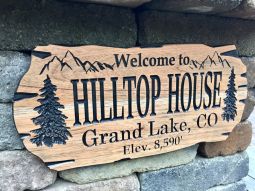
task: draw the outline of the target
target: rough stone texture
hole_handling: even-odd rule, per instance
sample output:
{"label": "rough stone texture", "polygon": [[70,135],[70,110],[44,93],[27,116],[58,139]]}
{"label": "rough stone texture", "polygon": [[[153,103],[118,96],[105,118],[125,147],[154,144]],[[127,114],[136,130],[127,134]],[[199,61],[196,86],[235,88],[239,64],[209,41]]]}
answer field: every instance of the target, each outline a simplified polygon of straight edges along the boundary
{"label": "rough stone texture", "polygon": [[253,191],[255,187],[255,181],[253,177],[252,179],[252,177],[248,175],[249,176],[247,176],[243,179],[245,182],[247,190],[244,191]]}
{"label": "rough stone texture", "polygon": [[138,179],[136,175],[131,175],[133,176],[128,176],[126,177],[113,179],[102,181],[86,184],[81,185],[61,180],[56,181],[56,183],[42,190],[43,191],[139,191],[140,187]]}
{"label": "rough stone texture", "polygon": [[247,69],[247,70],[246,74],[248,83],[248,87],[252,88],[255,87],[255,57],[241,57],[242,62],[246,65]]}
{"label": "rough stone texture", "polygon": [[229,137],[225,141],[206,143],[201,143],[198,150],[201,155],[209,158],[217,156],[224,156],[233,154],[238,152],[243,151],[248,147],[251,142],[252,134],[252,126],[251,122],[247,121],[243,122],[242,122],[235,126],[234,130],[230,133]]}
{"label": "rough stone texture", "polygon": [[247,84],[249,89],[248,90],[248,94],[247,99],[245,102],[245,108],[242,116],[242,120],[244,120],[248,119],[248,118],[252,112],[254,108],[255,104],[255,68],[255,57],[241,57],[242,62],[246,65],[247,69],[246,75],[248,84]]}
{"label": "rough stone texture", "polygon": [[246,186],[244,182],[244,181],[241,180],[241,181],[234,183],[226,185],[218,186],[208,189],[207,191],[246,191]]}
{"label": "rough stone texture", "polygon": [[21,1],[17,0],[10,0],[1,2],[0,13],[0,50],[30,50],[39,45],[58,44],[71,45],[71,46],[88,44],[92,44],[123,47],[135,46],[137,36],[136,32],[135,15],[131,9],[114,7],[101,5],[77,3],[62,1],[49,0],[45,1],[33,0],[25,0]]}
{"label": "rough stone texture", "polygon": [[54,183],[56,179],[57,173],[48,169],[38,158],[31,154],[26,151],[2,151],[0,154],[0,167],[1,171],[0,175],[1,185],[1,189],[4,191],[22,191],[28,189],[30,190],[41,189],[45,187]]}
{"label": "rough stone texture", "polygon": [[112,5],[117,6],[129,7],[134,8],[139,6],[147,2],[149,2],[152,0],[71,0],[74,1],[78,1],[87,3],[91,2],[92,3],[99,3]]}
{"label": "rough stone texture", "polygon": [[23,149],[24,147],[24,146],[17,132],[13,119],[12,105],[11,103],[5,104],[0,103],[0,146],[0,150],[8,150]]}
{"label": "rough stone texture", "polygon": [[140,181],[141,191],[168,191],[172,190],[185,191],[203,191],[218,185],[224,185],[236,182],[240,180],[248,174],[248,166],[249,160],[246,152],[233,155],[224,157],[217,157],[209,159],[198,157],[193,162],[186,165],[182,165],[177,167],[163,169],[158,171],[152,171],[143,173],[139,173],[138,176]]}
{"label": "rough stone texture", "polygon": [[149,3],[148,3],[143,6],[144,9],[150,9],[168,11],[186,12],[191,13],[200,13],[213,14],[226,12],[234,9],[235,8],[240,4],[242,0],[230,0],[232,1],[226,0],[202,0],[204,1],[198,0],[184,0],[180,1],[172,0],[155,0]]}
{"label": "rough stone texture", "polygon": [[255,19],[255,0],[243,0],[240,6],[239,6],[231,11],[227,12],[221,15],[223,16],[236,17],[246,19]]}
{"label": "rough stone texture", "polygon": [[142,46],[147,46],[160,45],[170,43],[201,43],[206,44],[212,46],[219,46],[229,44],[234,44],[236,45],[241,56],[251,56],[255,55],[255,21],[246,20],[220,17],[197,14],[185,14],[165,12],[151,11],[144,11],[140,13],[138,17],[139,23],[139,44]]}
{"label": "rough stone texture", "polygon": [[197,151],[197,145],[184,149],[168,153],[147,157],[135,159],[127,161],[121,161],[113,163],[86,167],[68,170],[60,172],[59,175],[63,179],[78,183],[79,184],[83,184],[96,181],[114,178],[119,177],[127,176],[135,172],[143,172],[153,170],[185,164],[191,161],[195,158]]}
{"label": "rough stone texture", "polygon": [[244,111],[242,117],[242,121],[247,120],[250,115],[252,112],[254,108],[255,104],[255,88],[249,88],[248,91],[248,95],[246,100],[245,101],[245,106]]}
{"label": "rough stone texture", "polygon": [[12,101],[15,92],[22,77],[28,69],[30,64],[30,57],[22,53],[17,52],[5,51],[0,52],[0,102],[8,102]]}

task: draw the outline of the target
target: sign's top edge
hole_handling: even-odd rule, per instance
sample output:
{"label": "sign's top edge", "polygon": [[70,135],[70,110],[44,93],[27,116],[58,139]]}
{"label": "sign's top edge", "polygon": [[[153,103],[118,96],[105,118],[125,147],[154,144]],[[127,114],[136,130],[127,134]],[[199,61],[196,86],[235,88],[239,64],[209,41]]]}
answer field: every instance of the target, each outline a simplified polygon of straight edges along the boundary
{"label": "sign's top edge", "polygon": [[37,46],[32,50],[35,51],[39,48],[44,47],[65,47],[69,48],[92,47],[104,47],[113,48],[126,49],[141,48],[139,49],[156,48],[160,48],[170,46],[202,46],[200,45],[207,47],[218,49],[219,48],[225,48],[227,47],[232,49],[236,49],[236,46],[233,44],[229,44],[218,46],[211,46],[206,44],[200,43],[190,43],[184,44],[186,43],[180,44],[170,44],[172,43],[166,44],[162,44],[156,43],[158,44],[152,44],[137,46],[129,47],[123,48],[125,47],[116,47],[104,45],[88,44],[90,45],[76,45],[72,46],[66,45],[48,44],[48,45]]}

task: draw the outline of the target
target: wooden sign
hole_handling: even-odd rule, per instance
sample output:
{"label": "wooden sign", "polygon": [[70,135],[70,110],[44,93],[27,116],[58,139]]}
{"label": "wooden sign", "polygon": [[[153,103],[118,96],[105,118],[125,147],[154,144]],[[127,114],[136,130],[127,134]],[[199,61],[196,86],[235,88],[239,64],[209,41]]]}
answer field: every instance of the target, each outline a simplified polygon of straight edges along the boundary
{"label": "wooden sign", "polygon": [[20,82],[15,99],[14,108],[14,116],[17,129],[23,139],[25,147],[40,158],[52,169],[61,170],[84,166],[115,162],[120,160],[137,158],[164,153],[188,147],[200,142],[212,142],[225,140],[236,124],[240,122],[244,107],[244,101],[247,95],[247,80],[245,76],[246,68],[242,63],[240,59],[234,56],[235,46],[226,46],[214,48],[203,45],[167,45],[155,48],[131,48],[127,49],[96,46],[66,47],[50,45],[37,47],[33,53],[31,66]]}

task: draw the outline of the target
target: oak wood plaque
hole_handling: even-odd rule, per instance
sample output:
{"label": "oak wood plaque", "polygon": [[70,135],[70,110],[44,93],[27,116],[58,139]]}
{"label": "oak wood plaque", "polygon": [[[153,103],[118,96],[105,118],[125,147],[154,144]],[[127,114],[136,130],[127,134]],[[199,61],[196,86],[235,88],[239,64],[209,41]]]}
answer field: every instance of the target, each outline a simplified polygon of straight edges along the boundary
{"label": "oak wood plaque", "polygon": [[150,156],[185,148],[200,142],[213,142],[225,140],[236,124],[240,122],[244,107],[244,102],[247,96],[247,80],[245,76],[246,68],[241,61],[235,54],[235,46],[231,45],[214,48],[199,44],[189,45],[168,45],[152,48],[131,48],[127,49],[98,46],[65,47],[53,45],[37,47],[32,54],[32,62],[29,69],[20,82],[15,98],[14,109],[14,116],[17,129],[23,140],[25,146],[28,150],[42,159],[49,167],[58,171],[77,167],[109,163],[121,160]]}

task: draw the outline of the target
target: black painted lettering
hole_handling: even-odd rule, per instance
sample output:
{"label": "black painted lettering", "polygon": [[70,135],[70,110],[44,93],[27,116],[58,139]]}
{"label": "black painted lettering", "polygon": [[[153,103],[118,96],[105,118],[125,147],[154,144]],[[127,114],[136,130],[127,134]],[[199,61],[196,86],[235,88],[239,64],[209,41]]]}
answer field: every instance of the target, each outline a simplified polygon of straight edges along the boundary
{"label": "black painted lettering", "polygon": [[[220,82],[222,79],[222,72],[214,72],[214,89],[213,102],[213,106],[211,107],[220,107],[221,103],[221,98],[219,98],[219,102],[217,104],[216,101],[220,93]],[[221,79],[218,79],[218,75],[219,77]]]}
{"label": "black painted lettering", "polygon": [[152,81],[151,84],[152,82],[151,97],[151,114],[150,114],[151,116],[156,115],[155,108],[155,101],[159,98],[161,90],[161,83],[160,79],[158,75],[154,75],[150,76],[150,77]]}
{"label": "black painted lettering", "polygon": [[181,74],[175,74],[176,79],[176,83],[175,85],[176,89],[177,90],[173,91],[173,74],[168,74],[169,82],[169,96],[168,109],[168,113],[173,113],[172,107],[172,103],[173,95],[175,95],[176,101],[175,112],[180,112],[179,107],[179,79]]}
{"label": "black painted lettering", "polygon": [[127,67],[130,55],[131,54],[126,54],[127,57],[125,57],[122,53],[120,59],[119,58],[119,54],[114,54],[115,58],[115,62],[118,68],[122,62],[124,66]]}
{"label": "black painted lettering", "polygon": [[[204,73],[202,73],[204,72],[200,73],[201,78],[200,91],[197,90],[197,80],[198,82],[197,77],[198,73],[193,73],[194,79],[193,94],[194,92],[193,97],[193,106],[195,110],[199,110],[201,106],[202,102],[202,98],[203,84]],[[197,98],[198,93],[200,95],[199,99]],[[197,104],[197,100],[199,100],[199,103],[200,104]]]}
{"label": "black painted lettering", "polygon": [[105,109],[104,94],[104,84],[105,78],[100,78],[98,79],[100,86],[100,106],[101,114],[101,118],[100,122],[102,122],[112,120],[112,108],[110,108],[109,115],[109,117],[106,117],[105,114]]}
{"label": "black painted lettering", "polygon": [[[97,138],[95,137],[96,135],[96,129],[92,129],[85,131],[85,133],[83,135],[83,139],[82,137],[83,143],[84,145],[88,147],[97,146]],[[88,137],[91,133],[93,137],[92,139],[91,137],[91,142],[93,142],[89,144],[88,141]]]}
{"label": "black painted lettering", "polygon": [[[191,77],[189,73],[185,73],[182,80],[181,87],[181,106],[183,111],[185,112],[189,110],[191,104],[192,92],[192,82]],[[186,107],[185,107],[184,103],[185,105],[185,88],[186,90],[185,83],[187,77],[187,79],[189,88],[188,89],[188,101]]]}
{"label": "black painted lettering", "polygon": [[121,112],[122,114],[118,116],[118,112],[117,97],[117,83],[118,77],[112,77],[111,79],[112,83],[112,87],[113,91],[112,90],[113,96],[113,119],[116,120],[120,119],[124,119],[124,108],[122,105],[122,110]]}
{"label": "black painted lettering", "polygon": [[202,121],[200,121],[202,117],[205,121],[206,119],[206,114],[202,114],[200,115],[199,116],[197,120],[197,126],[200,128],[202,128],[206,126],[206,122],[203,123],[203,125],[202,127],[200,122]]}
{"label": "black painted lettering", "polygon": [[[141,75],[138,81],[137,86],[137,107],[138,113],[140,116],[141,117],[145,117],[147,115],[149,108],[150,92],[149,87],[149,83],[147,77],[145,75]],[[143,80],[145,85],[145,90],[144,90],[146,97],[145,108],[144,112],[142,112],[141,105],[141,84]]]}
{"label": "black painted lettering", "polygon": [[210,77],[210,81],[212,84],[212,72],[207,72],[206,76],[205,77],[205,91],[208,96],[208,102],[206,105],[206,100],[205,96],[203,100],[204,104],[202,105],[204,105],[204,109],[206,109],[210,107],[211,103],[212,96],[212,92],[208,83],[208,77]]}
{"label": "black painted lettering", "polygon": [[73,93],[74,107],[75,121],[74,126],[81,125],[81,123],[79,119],[79,104],[84,104],[84,114],[85,120],[83,124],[92,123],[89,120],[88,100],[87,84],[88,80],[86,79],[82,79],[81,81],[83,84],[83,91],[84,99],[78,99],[78,93],[77,82],[78,84],[79,80],[71,80],[71,82],[73,85]]}
{"label": "black painted lettering", "polygon": [[97,116],[97,106],[96,91],[96,84],[97,80],[95,77],[94,79],[90,79],[91,85],[92,96],[92,100],[93,116],[93,121],[91,122],[96,123],[97,123],[99,122]]}
{"label": "black painted lettering", "polygon": [[133,118],[132,109],[132,81],[134,84],[134,88],[136,88],[136,78],[135,76],[132,76],[128,77],[124,77],[123,80],[123,89],[125,89],[125,85],[127,81],[128,91],[128,114],[127,119]]}

